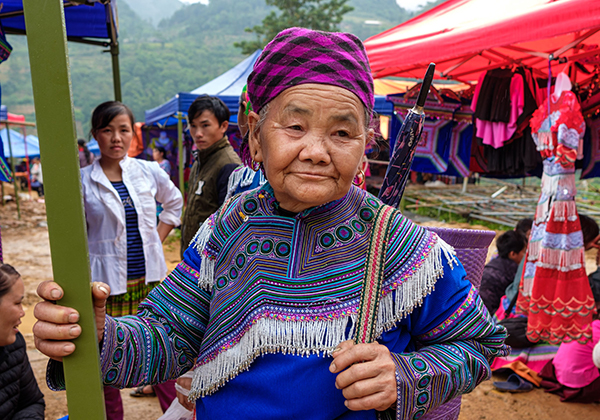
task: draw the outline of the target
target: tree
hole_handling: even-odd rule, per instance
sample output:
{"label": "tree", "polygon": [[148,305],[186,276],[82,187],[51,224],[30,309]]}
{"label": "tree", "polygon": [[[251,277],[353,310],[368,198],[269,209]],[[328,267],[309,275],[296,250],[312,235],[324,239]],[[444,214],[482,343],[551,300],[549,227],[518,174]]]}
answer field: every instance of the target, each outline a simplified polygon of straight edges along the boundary
{"label": "tree", "polygon": [[292,27],[302,27],[316,30],[329,31],[336,31],[343,19],[343,15],[353,10],[353,7],[347,5],[348,0],[266,0],[266,5],[277,7],[281,13],[273,11],[263,19],[262,25],[244,29],[246,32],[255,33],[258,39],[252,41],[243,41],[234,43],[234,47],[241,48],[243,54],[251,54],[257,49],[262,48],[282,30]]}

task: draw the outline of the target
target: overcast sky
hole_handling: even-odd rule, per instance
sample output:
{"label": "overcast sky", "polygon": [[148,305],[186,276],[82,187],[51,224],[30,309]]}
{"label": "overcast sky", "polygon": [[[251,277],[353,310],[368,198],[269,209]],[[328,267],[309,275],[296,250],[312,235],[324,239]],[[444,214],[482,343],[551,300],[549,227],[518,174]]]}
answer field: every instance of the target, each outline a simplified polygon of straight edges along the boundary
{"label": "overcast sky", "polygon": [[[403,8],[410,10],[415,10],[417,7],[427,3],[429,1],[427,0],[396,0],[397,4],[401,6]],[[195,3],[199,2],[204,4],[208,4],[208,0],[179,0],[185,3]]]}

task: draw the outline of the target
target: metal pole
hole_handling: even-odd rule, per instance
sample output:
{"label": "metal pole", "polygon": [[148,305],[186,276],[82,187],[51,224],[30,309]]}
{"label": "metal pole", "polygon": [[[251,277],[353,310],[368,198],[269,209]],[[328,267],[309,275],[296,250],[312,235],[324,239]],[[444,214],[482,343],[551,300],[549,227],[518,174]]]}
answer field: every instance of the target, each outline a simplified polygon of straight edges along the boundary
{"label": "metal pole", "polygon": [[15,176],[14,161],[13,162],[12,144],[10,134],[10,127],[8,123],[6,123],[7,140],[8,140],[10,158],[9,163],[10,161],[10,168],[13,175],[13,181],[15,198],[16,206],[17,206],[18,220],[22,219],[21,218],[20,205],[19,192],[17,184],[17,177]]}
{"label": "metal pole", "polygon": [[183,116],[181,112],[177,112],[177,122],[178,138],[179,172],[179,186],[182,196],[185,197],[184,176],[184,167],[185,161],[183,153],[183,124],[182,122]]}
{"label": "metal pole", "polygon": [[112,61],[113,80],[115,100],[116,101],[122,102],[121,85],[120,77],[119,54],[119,47],[117,42],[111,42],[110,46],[110,50]]}
{"label": "metal pole", "polygon": [[89,263],[87,236],[82,197],[69,69],[63,0],[23,0],[24,7],[34,100],[41,153],[43,159],[47,217],[54,279],[64,290],[64,297],[59,304],[75,308],[80,313],[81,336],[74,341],[76,348],[75,353],[63,359],[66,384],[69,418],[73,420],[105,420],[97,335],[90,289],[91,277]]}
{"label": "metal pole", "polygon": [[31,180],[29,162],[29,157],[27,147],[26,131],[26,127],[22,125],[22,134],[24,138],[24,145],[25,155],[26,167],[27,179],[28,191],[30,198],[32,198],[31,189]]}

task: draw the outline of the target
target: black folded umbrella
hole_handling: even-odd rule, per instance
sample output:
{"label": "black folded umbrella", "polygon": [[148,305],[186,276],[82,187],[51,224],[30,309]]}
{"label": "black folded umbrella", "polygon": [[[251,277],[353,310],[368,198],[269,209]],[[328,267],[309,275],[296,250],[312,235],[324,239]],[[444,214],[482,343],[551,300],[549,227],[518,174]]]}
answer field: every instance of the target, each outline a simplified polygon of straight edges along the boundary
{"label": "black folded umbrella", "polygon": [[379,196],[382,201],[387,204],[397,208],[400,202],[406,185],[413,160],[416,147],[419,141],[422,132],[425,115],[423,109],[430,86],[432,82],[435,69],[435,64],[431,63],[428,68],[425,76],[415,105],[408,113],[404,121],[397,137]]}

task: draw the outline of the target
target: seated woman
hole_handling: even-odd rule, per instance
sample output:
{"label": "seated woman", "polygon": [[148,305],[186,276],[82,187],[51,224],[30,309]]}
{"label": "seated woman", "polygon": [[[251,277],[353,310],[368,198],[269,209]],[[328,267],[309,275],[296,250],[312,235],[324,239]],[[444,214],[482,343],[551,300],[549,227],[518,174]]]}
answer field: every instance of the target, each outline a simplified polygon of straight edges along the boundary
{"label": "seated woman", "polygon": [[28,359],[25,340],[17,328],[24,313],[22,303],[24,296],[24,284],[18,272],[11,266],[7,264],[0,264],[0,419],[6,420],[19,419],[44,420],[45,401],[38,386]]}
{"label": "seated woman", "polygon": [[[177,268],[141,303],[137,316],[118,318],[106,317],[102,305],[109,293],[107,285],[95,282],[93,291],[105,384],[123,387],[175,378],[195,366],[190,399],[196,403],[197,419],[375,419],[378,411],[388,411],[398,419],[415,418],[461,394],[469,392],[490,375],[490,361],[507,353],[504,328],[495,325],[450,247],[431,232],[412,223],[400,213],[353,184],[367,143],[374,134],[370,127],[374,102],[373,83],[364,47],[359,39],[350,34],[291,28],[280,33],[263,51],[248,80],[248,91],[254,110],[248,114],[250,157],[262,167],[268,181],[265,186],[234,196],[202,225]],[[67,328],[78,326],[67,321],[77,311],[46,301],[36,306],[38,349],[57,360],[75,351]],[[58,284],[46,281],[37,290],[46,299],[64,294]],[[49,373],[50,387],[60,385],[61,366],[52,360]],[[371,330],[376,341],[358,340]],[[380,243],[388,244],[384,253]]]}

